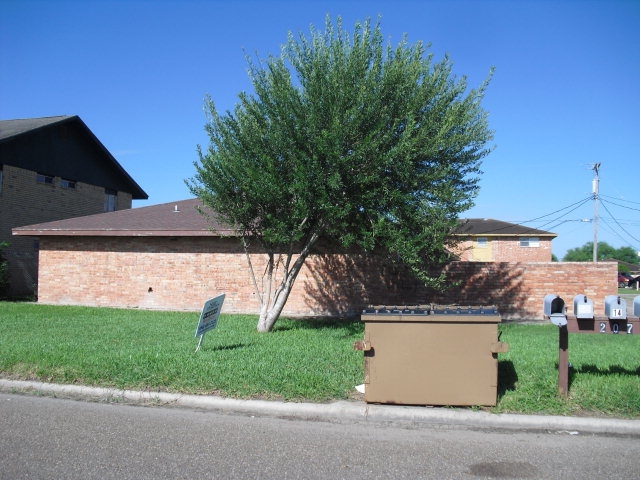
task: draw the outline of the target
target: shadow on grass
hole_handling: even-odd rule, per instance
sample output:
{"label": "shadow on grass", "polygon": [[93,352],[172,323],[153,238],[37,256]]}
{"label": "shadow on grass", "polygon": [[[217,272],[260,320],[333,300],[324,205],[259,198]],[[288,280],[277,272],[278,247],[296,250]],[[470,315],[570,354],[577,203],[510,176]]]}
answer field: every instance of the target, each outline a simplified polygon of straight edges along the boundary
{"label": "shadow on grass", "polygon": [[207,350],[216,351],[222,351],[233,350],[250,347],[254,344],[250,343],[235,343],[237,344],[225,345],[218,345],[207,348]]}
{"label": "shadow on grass", "polygon": [[[633,376],[640,377],[640,367],[635,369],[631,369],[617,365],[613,365],[605,368],[599,367],[593,364],[588,364],[577,368],[571,364],[569,368],[568,379],[568,387],[570,389],[576,375],[583,374],[589,374],[598,376],[615,375]],[[559,366],[557,362],[554,364],[556,372],[558,370]]]}
{"label": "shadow on grass", "polygon": [[513,391],[517,388],[515,386],[518,380],[518,376],[512,361],[498,361],[498,399],[502,398],[508,391]]}
{"label": "shadow on grass", "polygon": [[308,318],[300,318],[296,319],[290,318],[284,318],[276,323],[272,332],[281,332],[300,329],[311,329],[315,330],[336,328],[337,329],[346,329],[348,335],[362,334],[364,331],[364,323],[356,318],[317,317],[312,317]]}
{"label": "shadow on grass", "polygon": [[579,368],[574,367],[570,369],[571,375],[580,373],[584,373],[598,375],[618,375],[635,376],[640,377],[640,367],[635,369],[631,369],[617,365],[613,365],[606,368],[602,368],[592,364],[584,365]]}

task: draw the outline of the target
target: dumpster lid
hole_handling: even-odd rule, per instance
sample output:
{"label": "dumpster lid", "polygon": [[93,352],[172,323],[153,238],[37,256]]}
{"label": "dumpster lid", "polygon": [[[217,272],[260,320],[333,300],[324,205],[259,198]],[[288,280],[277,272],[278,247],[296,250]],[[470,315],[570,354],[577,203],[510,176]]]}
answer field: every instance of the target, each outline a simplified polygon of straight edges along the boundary
{"label": "dumpster lid", "polygon": [[454,322],[471,323],[495,323],[501,320],[496,306],[472,306],[450,305],[427,305],[405,306],[391,306],[379,305],[377,306],[370,306],[362,310],[361,320],[366,321],[382,321],[387,322],[391,321],[402,322],[439,322],[450,323]]}

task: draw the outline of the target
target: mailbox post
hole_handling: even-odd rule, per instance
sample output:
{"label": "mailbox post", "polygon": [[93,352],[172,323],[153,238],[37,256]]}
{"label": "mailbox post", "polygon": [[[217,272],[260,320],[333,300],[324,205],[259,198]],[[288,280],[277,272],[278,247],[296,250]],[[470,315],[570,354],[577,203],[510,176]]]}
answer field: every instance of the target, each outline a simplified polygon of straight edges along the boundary
{"label": "mailbox post", "polygon": [[569,377],[568,370],[568,321],[566,313],[565,301],[557,295],[553,294],[545,295],[543,308],[545,317],[548,317],[553,324],[559,327],[559,335],[558,388],[561,395],[566,396],[568,393],[568,381]]}

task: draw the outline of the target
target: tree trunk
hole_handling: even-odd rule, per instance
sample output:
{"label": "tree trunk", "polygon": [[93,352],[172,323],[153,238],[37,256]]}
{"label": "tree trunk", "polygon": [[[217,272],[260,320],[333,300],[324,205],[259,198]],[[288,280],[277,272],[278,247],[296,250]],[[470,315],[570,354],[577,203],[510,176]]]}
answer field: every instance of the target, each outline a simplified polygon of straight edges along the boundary
{"label": "tree trunk", "polygon": [[275,260],[273,252],[269,253],[268,265],[265,274],[267,282],[267,290],[265,294],[260,296],[261,302],[260,314],[257,329],[260,332],[270,332],[280,316],[290,294],[296,279],[310,253],[311,249],[319,237],[320,227],[318,227],[304,246],[298,257],[289,270],[289,263],[292,258],[292,254],[290,251],[285,267],[285,272],[284,277],[281,282],[276,288],[272,299],[271,294],[273,286],[275,266]]}
{"label": "tree trunk", "polygon": [[270,298],[266,298],[262,305],[257,328],[258,332],[270,332],[273,328],[276,322],[280,316],[292,289],[296,278],[303,264],[306,257],[301,255],[294,264],[292,268],[287,274],[277,289],[272,302]]}

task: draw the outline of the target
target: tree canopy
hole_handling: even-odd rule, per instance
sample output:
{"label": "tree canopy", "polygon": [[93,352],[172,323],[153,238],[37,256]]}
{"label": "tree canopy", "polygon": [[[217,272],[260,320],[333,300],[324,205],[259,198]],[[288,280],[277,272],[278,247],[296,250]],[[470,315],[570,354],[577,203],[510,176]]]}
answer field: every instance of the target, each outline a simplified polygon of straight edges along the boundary
{"label": "tree canopy", "polygon": [[[632,264],[640,264],[638,254],[632,247],[622,247],[617,249],[605,242],[598,242],[598,260],[602,261],[603,260],[613,259]],[[563,261],[567,261],[584,262],[593,261],[593,242],[587,242],[582,246],[568,250],[563,258]]]}
{"label": "tree canopy", "polygon": [[[379,22],[356,23],[353,34],[346,32],[339,17],[335,23],[327,16],[324,32],[311,27],[310,36],[289,34],[279,56],[270,56],[265,60],[247,58],[253,93],[241,92],[234,110],[219,114],[211,97],[206,100],[208,149],[198,148],[199,162],[195,162],[196,176],[186,181],[192,192],[241,233],[246,244],[259,242],[268,258],[268,266],[259,296],[261,303],[258,330],[269,331],[279,316],[302,265],[321,237],[333,239],[345,248],[380,249],[408,267],[427,284],[439,288],[442,281],[439,269],[448,259],[447,246],[454,241],[450,234],[460,213],[470,208],[477,193],[481,161],[489,152],[493,134],[488,125],[488,114],[481,105],[491,74],[477,89],[468,89],[466,77],[456,78],[449,57],[436,63],[421,41],[411,46],[405,37],[395,48],[384,42]],[[274,284],[277,269],[282,274]]]}

